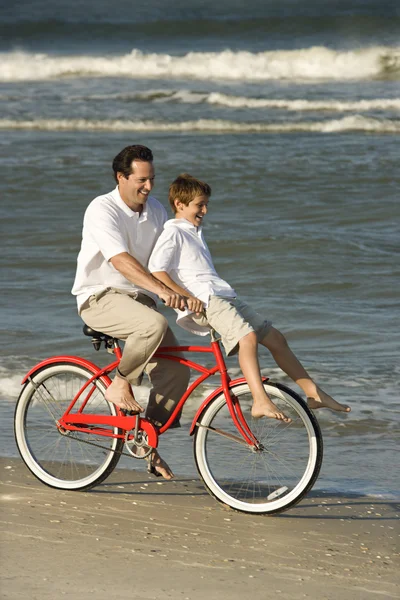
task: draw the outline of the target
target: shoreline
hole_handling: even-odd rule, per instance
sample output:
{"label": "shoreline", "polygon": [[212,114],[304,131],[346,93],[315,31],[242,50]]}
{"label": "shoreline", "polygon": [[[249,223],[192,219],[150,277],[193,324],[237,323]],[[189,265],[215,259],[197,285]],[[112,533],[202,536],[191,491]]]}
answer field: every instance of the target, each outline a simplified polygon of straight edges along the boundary
{"label": "shoreline", "polygon": [[97,600],[132,597],[162,600],[176,597],[191,600],[218,600],[221,596],[236,600],[252,592],[264,595],[266,589],[284,599],[309,598],[353,600],[397,597],[398,572],[399,506],[389,500],[312,492],[296,506],[281,515],[266,517],[235,512],[212,499],[198,479],[179,477],[170,482],[160,481],[143,471],[117,470],[102,484],[88,492],[67,492],[46,487],[31,474],[20,459],[0,457],[2,513],[2,541],[1,582],[2,598],[17,600],[27,597],[27,589],[31,600],[52,600],[59,595],[68,598],[96,596]]}

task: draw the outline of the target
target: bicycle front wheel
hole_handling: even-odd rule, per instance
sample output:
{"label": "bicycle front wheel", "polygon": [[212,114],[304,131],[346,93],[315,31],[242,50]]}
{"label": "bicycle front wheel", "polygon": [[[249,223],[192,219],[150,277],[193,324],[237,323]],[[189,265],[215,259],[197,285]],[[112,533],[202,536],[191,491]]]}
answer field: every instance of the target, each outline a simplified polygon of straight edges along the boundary
{"label": "bicycle front wheel", "polygon": [[[63,362],[48,366],[35,373],[31,379],[24,387],[17,402],[14,420],[14,427],[16,442],[22,458],[29,469],[36,477],[48,486],[68,490],[82,490],[91,488],[105,479],[112,471],[118,462],[123,445],[123,440],[89,433],[89,427],[82,427],[82,431],[63,431],[57,426],[57,422],[62,416],[77,393],[93,374],[85,368],[69,362]],[[107,415],[117,415],[116,407],[104,399],[106,387],[100,380],[95,380],[82,395],[92,392],[83,412]],[[123,433],[118,428],[112,428],[113,434]],[[79,399],[72,412],[78,410]]]}
{"label": "bicycle front wheel", "polygon": [[209,492],[220,501],[239,511],[262,514],[272,514],[284,511],[298,502],[311,488],[318,476],[322,461],[323,448],[321,432],[317,421],[306,405],[297,394],[285,386],[268,382],[264,387],[266,392],[279,409],[292,419],[291,423],[285,423],[269,418],[255,419],[251,417],[252,396],[247,384],[238,385],[231,390],[238,399],[245,418],[252,432],[260,444],[260,449],[254,449],[244,441],[233,422],[223,393],[219,394],[204,410],[197,422],[194,443],[195,462],[200,475]]}

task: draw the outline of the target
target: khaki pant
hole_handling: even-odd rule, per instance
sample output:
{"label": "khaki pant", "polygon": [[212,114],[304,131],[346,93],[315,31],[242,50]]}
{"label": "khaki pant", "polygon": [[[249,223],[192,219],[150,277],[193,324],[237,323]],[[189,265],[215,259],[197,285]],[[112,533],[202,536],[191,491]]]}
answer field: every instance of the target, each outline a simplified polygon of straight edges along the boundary
{"label": "khaki pant", "polygon": [[174,346],[178,343],[165,318],[157,311],[154,301],[144,294],[130,293],[112,288],[107,288],[89,298],[83,305],[80,314],[84,322],[93,329],[125,341],[122,358],[118,370],[133,385],[140,385],[144,372],[146,372],[152,384],[146,416],[159,426],[165,423],[187,388],[190,374],[189,368],[179,363],[165,359],[152,358],[156,350],[161,346]]}

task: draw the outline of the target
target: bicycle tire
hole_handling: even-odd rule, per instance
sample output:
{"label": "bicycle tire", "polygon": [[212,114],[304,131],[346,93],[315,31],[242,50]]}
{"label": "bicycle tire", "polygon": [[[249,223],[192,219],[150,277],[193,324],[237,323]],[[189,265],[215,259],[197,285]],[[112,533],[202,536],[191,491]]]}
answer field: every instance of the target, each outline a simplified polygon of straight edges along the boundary
{"label": "bicycle tire", "polygon": [[[240,443],[240,435],[233,422],[223,393],[215,397],[204,409],[197,422],[194,437],[194,452],[197,469],[209,493],[219,501],[240,512],[272,515],[286,510],[298,503],[312,487],[318,476],[322,462],[323,452],[322,436],[317,420],[302,399],[285,385],[269,382],[263,385],[266,392],[276,405],[293,420],[289,424],[269,418],[253,419],[251,413],[252,396],[248,384],[239,384],[232,389],[235,396],[239,399],[241,408],[248,424],[256,438],[263,446],[262,450],[254,450],[247,444]],[[235,436],[236,440],[232,439],[229,435]]]}
{"label": "bicycle tire", "polygon": [[[14,433],[19,452],[28,469],[41,481],[50,487],[67,490],[87,490],[102,482],[113,470],[118,462],[124,441],[120,439],[87,433],[85,431],[61,433],[56,424],[57,419],[61,417],[82,385],[94,375],[91,371],[70,361],[63,361],[42,368],[36,372],[23,388],[17,402],[14,418]],[[117,415],[116,407],[105,399],[106,385],[98,380],[93,383],[94,390],[83,412]],[[122,429],[114,428],[114,433],[122,433]]]}

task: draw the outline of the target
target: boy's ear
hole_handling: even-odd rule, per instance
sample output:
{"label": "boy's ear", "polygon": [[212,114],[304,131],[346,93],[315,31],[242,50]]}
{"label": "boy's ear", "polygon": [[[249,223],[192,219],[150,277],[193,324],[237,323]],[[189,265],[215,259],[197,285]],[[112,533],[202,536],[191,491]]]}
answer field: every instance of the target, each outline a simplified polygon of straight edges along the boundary
{"label": "boy's ear", "polygon": [[179,205],[181,205],[182,204],[180,200],[177,198],[175,198],[174,201],[174,205],[177,211],[179,209]]}

